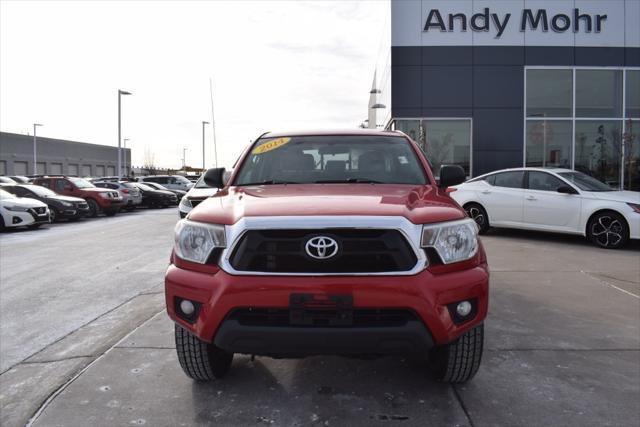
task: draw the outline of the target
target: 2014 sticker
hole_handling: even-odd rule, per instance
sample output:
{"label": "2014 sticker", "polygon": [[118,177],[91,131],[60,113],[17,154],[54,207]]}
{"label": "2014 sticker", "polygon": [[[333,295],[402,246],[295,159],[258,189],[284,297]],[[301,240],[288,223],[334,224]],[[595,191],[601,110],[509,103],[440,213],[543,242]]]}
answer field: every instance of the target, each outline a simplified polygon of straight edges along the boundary
{"label": "2014 sticker", "polygon": [[280,147],[290,142],[291,138],[287,137],[279,138],[267,142],[260,145],[253,150],[252,154],[256,155],[265,153],[266,152],[271,151]]}

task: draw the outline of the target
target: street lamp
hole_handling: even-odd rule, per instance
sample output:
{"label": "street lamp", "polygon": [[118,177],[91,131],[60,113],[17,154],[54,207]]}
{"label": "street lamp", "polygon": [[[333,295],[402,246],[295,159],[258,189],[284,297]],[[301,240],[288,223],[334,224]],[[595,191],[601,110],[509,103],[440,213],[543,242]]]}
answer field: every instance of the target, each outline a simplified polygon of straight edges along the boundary
{"label": "street lamp", "polygon": [[129,138],[125,138],[123,139],[124,149],[124,171],[126,176],[130,175],[128,174],[127,173],[127,151],[126,153],[127,145],[127,141],[131,140]]}
{"label": "street lamp", "polygon": [[117,176],[120,177],[122,176],[122,167],[121,162],[122,164],[121,147],[121,95],[129,95],[133,94],[127,91],[118,90],[118,151],[117,172]]}
{"label": "street lamp", "polygon": [[185,147],[183,147],[183,156],[182,161],[183,159],[183,168],[182,166],[183,171],[186,171],[186,152],[187,148]]}
{"label": "street lamp", "polygon": [[203,156],[202,161],[202,168],[204,174],[205,166],[205,125],[210,123],[206,121],[202,121],[202,152]]}
{"label": "street lamp", "polygon": [[36,142],[37,144],[36,128],[39,126],[43,126],[43,124],[35,123],[33,125],[33,174],[37,176],[37,155]]}

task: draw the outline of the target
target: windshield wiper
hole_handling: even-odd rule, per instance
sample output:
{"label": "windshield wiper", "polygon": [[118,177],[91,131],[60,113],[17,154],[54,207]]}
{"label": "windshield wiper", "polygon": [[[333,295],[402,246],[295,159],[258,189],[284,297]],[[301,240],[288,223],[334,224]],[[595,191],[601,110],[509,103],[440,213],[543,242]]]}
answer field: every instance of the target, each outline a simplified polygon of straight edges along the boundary
{"label": "windshield wiper", "polygon": [[264,180],[266,181],[247,183],[237,184],[237,186],[247,186],[264,185],[268,185],[289,184],[298,184],[298,182],[287,181],[275,180]]}
{"label": "windshield wiper", "polygon": [[320,180],[314,182],[316,183],[365,183],[380,184],[383,182],[370,179],[362,178],[347,178],[347,179],[325,180]]}

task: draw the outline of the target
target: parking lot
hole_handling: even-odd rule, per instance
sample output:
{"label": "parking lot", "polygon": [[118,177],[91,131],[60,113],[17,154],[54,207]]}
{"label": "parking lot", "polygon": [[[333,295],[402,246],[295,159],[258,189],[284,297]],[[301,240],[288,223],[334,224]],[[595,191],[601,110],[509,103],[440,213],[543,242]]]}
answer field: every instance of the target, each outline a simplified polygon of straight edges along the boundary
{"label": "parking lot", "polygon": [[584,242],[583,238],[496,229],[483,238],[492,272],[490,309],[483,362],[477,377],[463,386],[450,386],[431,381],[424,366],[416,361],[394,358],[365,360],[330,357],[313,357],[296,360],[236,357],[232,371],[223,381],[207,384],[193,382],[183,375],[175,355],[172,324],[163,311],[162,278],[172,242],[172,228],[178,216],[175,209],[140,211],[111,218],[48,226],[46,230],[3,233],[1,240],[2,368],[0,396],[2,425],[22,425],[34,414],[33,426],[198,425],[570,425],[637,425],[639,419],[640,381],[640,246],[637,242],[620,251],[601,250]]}

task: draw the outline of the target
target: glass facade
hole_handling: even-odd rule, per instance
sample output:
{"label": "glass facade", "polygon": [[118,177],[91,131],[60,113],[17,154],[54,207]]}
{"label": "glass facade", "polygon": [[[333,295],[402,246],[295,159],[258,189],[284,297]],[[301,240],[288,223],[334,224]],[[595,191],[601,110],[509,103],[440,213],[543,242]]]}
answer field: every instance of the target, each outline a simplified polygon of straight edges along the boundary
{"label": "glass facade", "polygon": [[434,175],[438,178],[441,165],[459,165],[464,169],[467,176],[471,176],[471,119],[438,119],[422,118],[420,119],[396,119],[393,123],[394,129],[399,130],[405,133],[419,144],[432,166]]}
{"label": "glass facade", "polygon": [[640,190],[640,149],[638,142],[638,128],[640,124],[640,70],[634,69],[536,67],[525,70],[526,93],[525,114],[525,155],[524,162],[526,166],[572,168],[588,174],[616,188]]}

